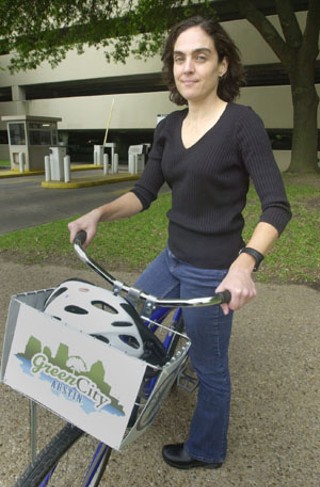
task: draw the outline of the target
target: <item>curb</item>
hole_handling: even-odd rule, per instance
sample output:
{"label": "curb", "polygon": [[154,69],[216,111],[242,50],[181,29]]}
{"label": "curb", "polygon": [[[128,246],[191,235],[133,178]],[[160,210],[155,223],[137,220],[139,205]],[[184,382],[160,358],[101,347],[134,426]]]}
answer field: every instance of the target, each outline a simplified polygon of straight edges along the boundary
{"label": "curb", "polygon": [[[59,181],[42,181],[40,186],[46,189],[74,189],[86,187],[92,187],[107,184],[117,183],[125,181],[134,181],[139,179],[140,175],[133,175],[129,173],[118,174],[98,177],[80,178],[75,178],[69,182]],[[19,177],[36,176],[45,174],[43,170],[28,171],[21,173],[15,170],[1,171],[0,172],[0,179]],[[83,164],[81,165],[73,165],[71,168],[71,172],[79,171],[80,172],[99,170],[103,169],[103,166],[95,166],[91,164]]]}
{"label": "curb", "polygon": [[58,181],[41,181],[41,187],[48,189],[75,189],[85,187],[92,187],[106,184],[110,184],[117,183],[125,181],[133,181],[139,179],[139,175],[131,175],[130,174],[121,176],[118,175],[106,177],[100,179],[80,180],[76,180],[68,182]]}
{"label": "curb", "polygon": [[19,177],[22,177],[27,176],[25,177],[39,175],[44,174],[44,171],[41,170],[37,171],[26,171],[22,173],[18,172],[20,171],[8,170],[0,170],[0,179]]}
{"label": "curb", "polygon": [[[20,172],[17,170],[9,169],[11,170],[0,170],[0,178],[26,177],[29,176],[42,175],[46,172],[42,169]],[[103,166],[99,165],[87,164],[72,164],[70,168],[71,172],[75,171],[102,170]]]}

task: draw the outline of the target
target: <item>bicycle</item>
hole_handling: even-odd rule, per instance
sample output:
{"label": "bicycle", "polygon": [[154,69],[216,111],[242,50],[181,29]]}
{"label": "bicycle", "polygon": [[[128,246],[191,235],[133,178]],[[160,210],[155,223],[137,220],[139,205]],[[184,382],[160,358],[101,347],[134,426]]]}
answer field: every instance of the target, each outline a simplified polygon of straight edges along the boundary
{"label": "bicycle", "polygon": [[[145,360],[147,364],[143,380],[128,422],[125,436],[121,448],[133,441],[150,426],[169,392],[187,361],[190,342],[183,331],[182,307],[218,305],[224,302],[229,302],[231,297],[228,291],[209,297],[183,300],[179,299],[164,299],[146,294],[117,280],[108,272],[86,254],[83,247],[86,237],[85,232],[79,232],[74,242],[74,249],[79,259],[111,285],[113,290],[104,290],[110,296],[125,296],[130,316],[134,318],[142,341],[143,355],[138,360]],[[36,435],[35,404],[31,401],[32,418],[31,429],[31,462],[16,482],[15,487],[43,487],[51,485],[58,486],[97,487],[107,467],[113,448],[88,434],[80,428],[68,422],[46,445],[38,454],[36,450]],[[75,280],[69,280],[50,292],[43,307],[45,311],[64,288]],[[125,347],[139,348],[138,338],[123,334],[121,338]],[[104,340],[103,335],[95,334],[97,339]],[[83,281],[78,281],[82,286],[91,285]],[[80,473],[81,463],[84,467],[84,473]],[[100,308],[102,301],[97,302]]]}

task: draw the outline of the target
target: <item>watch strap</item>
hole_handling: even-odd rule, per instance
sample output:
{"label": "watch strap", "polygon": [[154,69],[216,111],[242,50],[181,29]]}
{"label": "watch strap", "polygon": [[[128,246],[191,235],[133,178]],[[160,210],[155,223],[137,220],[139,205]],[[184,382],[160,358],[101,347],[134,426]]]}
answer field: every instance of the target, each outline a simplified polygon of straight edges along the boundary
{"label": "watch strap", "polygon": [[245,253],[251,256],[255,259],[255,266],[253,270],[253,271],[257,271],[260,265],[264,258],[263,254],[262,254],[258,251],[250,247],[244,247],[240,250],[239,255],[242,253]]}

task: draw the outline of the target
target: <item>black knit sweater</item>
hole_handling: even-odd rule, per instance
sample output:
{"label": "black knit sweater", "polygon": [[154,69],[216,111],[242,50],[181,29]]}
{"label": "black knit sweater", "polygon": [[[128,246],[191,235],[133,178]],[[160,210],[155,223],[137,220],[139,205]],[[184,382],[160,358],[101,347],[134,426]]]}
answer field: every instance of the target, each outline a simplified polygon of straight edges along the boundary
{"label": "black knit sweater", "polygon": [[156,128],[153,146],[150,152],[148,162],[140,179],[132,190],[142,203],[144,209],[148,208],[152,201],[156,199],[159,190],[165,181],[172,188],[172,206],[167,215],[169,220],[169,248],[177,258],[201,268],[223,269],[229,267],[243,245],[242,234],[244,223],[242,212],[246,202],[246,197],[251,177],[261,202],[262,213],[259,221],[271,224],[281,233],[291,217],[290,206],[287,199],[281,176],[273,156],[269,140],[261,120],[251,108],[230,102],[218,122],[197,142],[187,150],[183,145],[181,135],[182,123],[187,114],[187,110],[177,111],[167,116]]}

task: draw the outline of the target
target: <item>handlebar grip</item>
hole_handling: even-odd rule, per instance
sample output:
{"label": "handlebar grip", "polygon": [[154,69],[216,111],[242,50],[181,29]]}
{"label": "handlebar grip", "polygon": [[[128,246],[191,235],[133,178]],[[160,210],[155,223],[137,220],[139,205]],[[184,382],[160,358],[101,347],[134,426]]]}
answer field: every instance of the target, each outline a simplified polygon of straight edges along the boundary
{"label": "handlebar grip", "polygon": [[230,302],[232,297],[230,292],[229,290],[225,290],[225,291],[217,293],[221,298],[222,299],[221,303],[228,303]]}
{"label": "handlebar grip", "polygon": [[76,235],[74,241],[75,244],[78,244],[83,245],[85,243],[87,236],[87,235],[86,231],[82,230],[80,230]]}

